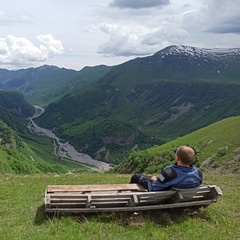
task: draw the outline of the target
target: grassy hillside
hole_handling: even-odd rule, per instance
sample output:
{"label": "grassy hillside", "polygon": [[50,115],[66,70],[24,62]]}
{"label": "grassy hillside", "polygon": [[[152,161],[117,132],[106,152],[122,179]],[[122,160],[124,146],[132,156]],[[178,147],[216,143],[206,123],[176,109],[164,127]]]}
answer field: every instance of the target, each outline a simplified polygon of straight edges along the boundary
{"label": "grassy hillside", "polygon": [[34,114],[35,111],[33,106],[28,103],[25,99],[23,95],[17,92],[13,91],[0,91],[0,120],[4,122],[6,124],[13,130],[17,132],[20,136],[23,136],[28,133],[27,126],[26,128],[27,123],[26,118]]}
{"label": "grassy hillside", "polygon": [[0,106],[4,108],[16,116],[18,116],[24,118],[25,118],[33,114],[34,112],[34,107],[30,104],[29,104],[21,93],[14,91],[0,91]]}
{"label": "grassy hillside", "polygon": [[240,116],[236,117],[228,118],[194,132],[183,137],[181,137],[160,146],[156,146],[142,151],[138,151],[131,153],[126,161],[115,169],[119,172],[125,173],[136,172],[158,173],[162,168],[170,163],[174,162],[174,157],[176,148],[181,145],[188,145],[193,147],[197,154],[195,161],[195,164],[206,172],[223,173],[233,172],[238,173],[240,172]]}
{"label": "grassy hillside", "polygon": [[17,240],[33,239],[40,240],[45,239],[52,240],[81,239],[88,240],[92,239],[137,240],[153,239],[170,240],[180,239],[185,240],[201,239],[208,240],[235,240],[239,239],[240,233],[240,209],[239,204],[240,192],[235,190],[240,188],[239,175],[224,175],[218,176],[204,175],[204,184],[215,184],[219,186],[223,192],[223,196],[219,198],[218,202],[213,204],[206,208],[200,210],[168,210],[139,212],[137,216],[132,213],[109,213],[82,215],[68,215],[62,216],[56,215],[51,217],[44,214],[43,205],[44,191],[48,184],[66,184],[127,183],[131,175],[96,174],[82,173],[80,174],[62,174],[18,175],[4,174],[0,175],[0,188],[1,196],[0,201],[1,207],[0,216],[0,233],[1,239],[8,240]]}

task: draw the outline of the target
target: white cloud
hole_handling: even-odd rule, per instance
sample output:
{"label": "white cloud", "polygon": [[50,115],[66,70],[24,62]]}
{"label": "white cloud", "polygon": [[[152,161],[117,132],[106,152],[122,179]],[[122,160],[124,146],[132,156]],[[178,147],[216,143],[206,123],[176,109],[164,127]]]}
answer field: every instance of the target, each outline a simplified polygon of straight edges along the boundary
{"label": "white cloud", "polygon": [[148,46],[141,46],[141,42],[144,37],[146,33],[146,31],[150,31],[149,30],[143,27],[137,27],[134,29],[128,26],[128,27],[116,25],[107,24],[103,24],[100,26],[100,30],[105,33],[109,34],[109,40],[99,45],[99,48],[97,52],[104,55],[105,56],[131,56],[144,55],[148,54],[153,50],[148,48]]}
{"label": "white cloud", "polygon": [[159,49],[158,50],[163,47],[174,44],[181,44],[189,35],[189,33],[185,30],[181,28],[176,27],[176,28],[159,27],[151,32],[150,34],[146,35],[143,41],[141,42],[147,45],[157,45],[155,46]]}
{"label": "white cloud", "polygon": [[144,8],[148,8],[164,6],[169,4],[171,2],[168,0],[112,0],[114,1],[110,3],[109,6],[113,7],[124,8],[137,9]]}
{"label": "white cloud", "polygon": [[164,26],[162,27],[150,28],[142,26],[122,26],[107,24],[102,24],[100,28],[101,31],[110,35],[109,40],[99,45],[98,53],[102,54],[106,56],[130,56],[147,55],[153,53],[166,46],[179,43],[180,45],[184,39],[188,37],[188,33],[183,29],[176,27],[169,30],[169,28]]}
{"label": "white cloud", "polygon": [[[101,54],[108,57],[115,56],[126,56],[124,57],[142,56],[152,54],[167,46],[175,44],[183,44],[190,35],[188,31],[184,27],[182,23],[184,18],[184,14],[179,14],[191,10],[190,5],[183,5],[182,9],[180,8],[177,10],[171,6],[166,7],[163,9],[158,8],[145,10],[146,11],[140,11],[134,14],[129,12],[132,10],[118,10],[114,9],[117,20],[113,23],[109,23],[109,19],[114,19],[114,15],[110,15],[108,20],[108,15],[105,14],[105,23],[96,25],[100,31],[108,36],[108,39],[100,44],[97,53]],[[121,13],[122,19],[117,18]]]}
{"label": "white cloud", "polygon": [[40,48],[41,52],[45,53],[46,55],[46,59],[54,56],[59,54],[63,52],[64,49],[60,40],[56,39],[50,34],[46,35],[39,35],[36,37],[39,41],[41,43]]}
{"label": "white cloud", "polygon": [[55,39],[51,34],[46,35],[38,35],[36,38],[40,44],[39,46],[35,46],[32,42],[27,39],[23,37],[16,37],[12,35],[9,35],[5,38],[0,38],[0,65],[5,66],[11,66],[16,65],[20,67],[29,66],[33,66],[39,63],[42,63],[55,56],[62,53],[64,49],[60,40]]}

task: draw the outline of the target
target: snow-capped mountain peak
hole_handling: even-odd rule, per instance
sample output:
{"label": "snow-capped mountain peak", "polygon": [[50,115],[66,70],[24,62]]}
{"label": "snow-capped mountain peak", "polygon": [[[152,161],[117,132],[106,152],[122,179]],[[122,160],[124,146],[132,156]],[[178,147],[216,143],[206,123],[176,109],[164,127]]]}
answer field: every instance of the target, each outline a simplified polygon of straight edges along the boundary
{"label": "snow-capped mountain peak", "polygon": [[187,56],[197,58],[211,58],[216,60],[218,59],[222,59],[228,57],[240,57],[240,48],[200,48],[182,45],[176,46],[178,45],[172,45],[154,54],[162,57],[167,56],[179,56],[179,55],[187,57]]}

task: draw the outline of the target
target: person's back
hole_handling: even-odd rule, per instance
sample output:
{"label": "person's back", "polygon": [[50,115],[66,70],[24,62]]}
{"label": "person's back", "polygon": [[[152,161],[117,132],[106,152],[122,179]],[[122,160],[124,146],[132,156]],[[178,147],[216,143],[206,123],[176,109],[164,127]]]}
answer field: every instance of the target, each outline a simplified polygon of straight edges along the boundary
{"label": "person's back", "polygon": [[202,180],[202,174],[200,170],[193,166],[187,167],[180,166],[176,164],[164,168],[160,175],[156,178],[158,179],[154,181],[149,181],[148,186],[148,190],[151,191],[156,191],[167,190],[171,188],[181,188],[185,189],[198,187],[201,184]]}
{"label": "person's back", "polygon": [[176,156],[176,164],[168,166],[162,170],[159,176],[145,176],[141,174],[136,174],[132,176],[130,183],[137,183],[141,185],[150,191],[156,191],[167,190],[173,188],[194,188],[199,186],[202,182],[202,172],[197,168],[191,165],[195,157],[195,153],[193,149],[187,146],[182,146],[177,149]]}

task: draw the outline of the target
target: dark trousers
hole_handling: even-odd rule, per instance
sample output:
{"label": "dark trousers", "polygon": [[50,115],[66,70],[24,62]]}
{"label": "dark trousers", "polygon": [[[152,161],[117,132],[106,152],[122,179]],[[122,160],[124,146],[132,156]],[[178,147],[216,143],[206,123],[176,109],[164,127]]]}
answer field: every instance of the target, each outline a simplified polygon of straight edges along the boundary
{"label": "dark trousers", "polygon": [[131,178],[130,183],[136,183],[140,185],[146,189],[148,190],[148,183],[151,179],[151,176],[148,176],[137,173],[138,174],[134,174]]}

